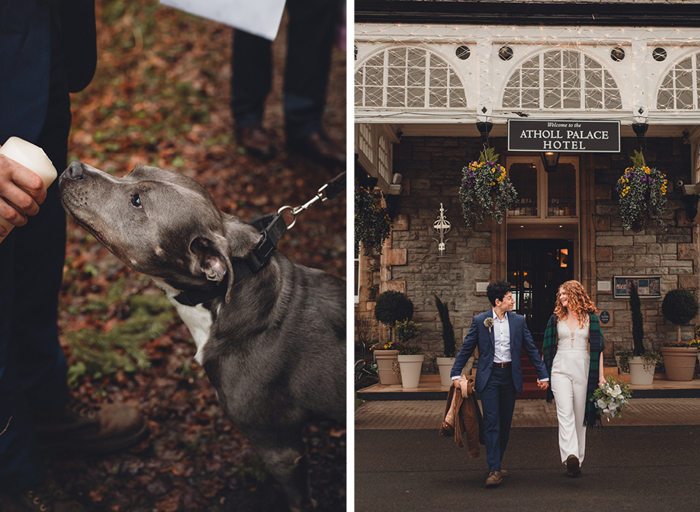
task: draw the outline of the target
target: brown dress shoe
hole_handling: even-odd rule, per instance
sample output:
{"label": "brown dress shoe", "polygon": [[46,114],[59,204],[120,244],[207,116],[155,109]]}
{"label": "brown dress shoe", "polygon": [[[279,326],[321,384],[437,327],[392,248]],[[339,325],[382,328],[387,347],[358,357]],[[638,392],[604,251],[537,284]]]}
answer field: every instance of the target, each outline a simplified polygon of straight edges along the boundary
{"label": "brown dress shoe", "polygon": [[63,491],[54,483],[50,482],[39,485],[21,493],[13,494],[0,493],[0,509],[3,512],[86,512],[86,510],[80,503],[69,499]]}
{"label": "brown dress shoe", "polygon": [[346,166],[346,158],[345,153],[340,150],[320,132],[316,132],[304,137],[287,139],[287,148],[288,152],[298,154],[309,158],[323,165],[330,167],[339,167],[344,170]]}
{"label": "brown dress shoe", "polygon": [[486,481],[486,487],[496,487],[500,485],[502,481],[501,471],[493,471],[491,472],[490,472],[488,477]]}
{"label": "brown dress shoe", "polygon": [[53,450],[65,450],[89,453],[101,453],[124,449],[144,439],[148,434],[148,424],[146,419],[135,407],[122,404],[109,404],[99,407],[86,406],[76,401],[71,401],[66,406],[42,411],[34,416],[35,430],[39,444],[45,448]]}
{"label": "brown dress shoe", "polygon": [[581,474],[581,472],[578,458],[574,455],[570,455],[566,460],[567,470],[567,476],[574,477],[579,477]]}
{"label": "brown dress shoe", "polygon": [[509,475],[509,473],[507,469],[501,468],[500,472],[502,477],[505,477]]}
{"label": "brown dress shoe", "polygon": [[245,148],[247,152],[256,157],[265,160],[272,158],[274,154],[273,148],[267,132],[259,125],[247,126],[237,130],[237,140],[239,145]]}

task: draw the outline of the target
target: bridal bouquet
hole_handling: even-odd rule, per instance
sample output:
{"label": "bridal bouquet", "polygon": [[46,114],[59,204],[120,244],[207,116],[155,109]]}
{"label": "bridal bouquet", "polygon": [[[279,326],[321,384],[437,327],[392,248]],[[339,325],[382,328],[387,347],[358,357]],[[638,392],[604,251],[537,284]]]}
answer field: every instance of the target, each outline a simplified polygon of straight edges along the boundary
{"label": "bridal bouquet", "polygon": [[611,376],[606,376],[606,383],[595,390],[592,399],[596,407],[599,416],[606,415],[608,420],[612,417],[620,417],[624,408],[627,406],[632,393],[628,385],[618,380]]}

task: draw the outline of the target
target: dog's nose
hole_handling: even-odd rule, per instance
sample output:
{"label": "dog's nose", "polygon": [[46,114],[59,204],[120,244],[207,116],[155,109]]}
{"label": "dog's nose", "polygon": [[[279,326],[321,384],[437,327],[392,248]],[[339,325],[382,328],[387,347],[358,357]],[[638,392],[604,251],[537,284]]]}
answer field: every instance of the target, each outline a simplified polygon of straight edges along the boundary
{"label": "dog's nose", "polygon": [[66,170],[66,174],[72,179],[76,180],[80,180],[84,179],[83,168],[83,164],[78,161],[73,161]]}

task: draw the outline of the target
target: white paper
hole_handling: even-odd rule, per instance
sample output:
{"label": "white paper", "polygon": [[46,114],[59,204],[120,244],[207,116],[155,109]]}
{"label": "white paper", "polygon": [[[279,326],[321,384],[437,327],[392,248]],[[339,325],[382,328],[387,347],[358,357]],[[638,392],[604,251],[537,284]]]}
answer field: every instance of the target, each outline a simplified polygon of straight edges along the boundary
{"label": "white paper", "polygon": [[285,0],[160,0],[161,4],[169,6],[243,30],[247,32],[273,41],[277,35],[285,4]]}

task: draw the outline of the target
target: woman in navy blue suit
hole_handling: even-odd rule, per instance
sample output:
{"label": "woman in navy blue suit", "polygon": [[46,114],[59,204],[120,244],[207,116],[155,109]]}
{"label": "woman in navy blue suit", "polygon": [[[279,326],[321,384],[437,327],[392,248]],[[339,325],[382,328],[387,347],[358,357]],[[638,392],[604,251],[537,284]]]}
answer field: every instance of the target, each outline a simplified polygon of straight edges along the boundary
{"label": "woman in navy blue suit", "polygon": [[488,284],[487,297],[494,308],[474,317],[471,326],[451,371],[453,381],[461,378],[461,372],[477,345],[479,349],[475,389],[481,395],[484,423],[484,431],[489,475],[486,481],[488,487],[498,486],[507,472],[500,467],[508,442],[515,401],[516,393],[522,391],[521,353],[524,349],[536,369],[538,377],[538,384],[541,389],[547,389],[549,377],[543,362],[530,334],[523,316],[513,313],[514,302],[509,283],[500,281]]}

